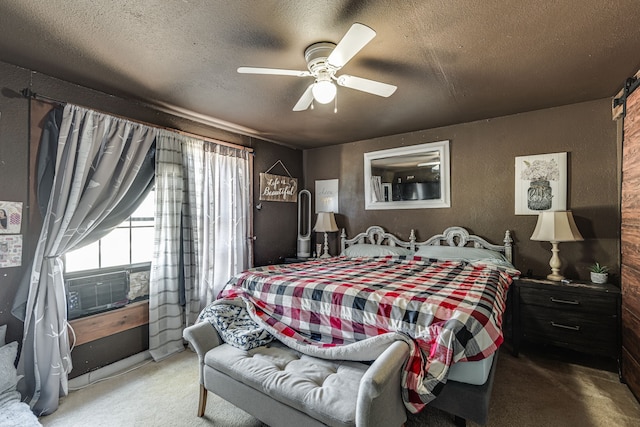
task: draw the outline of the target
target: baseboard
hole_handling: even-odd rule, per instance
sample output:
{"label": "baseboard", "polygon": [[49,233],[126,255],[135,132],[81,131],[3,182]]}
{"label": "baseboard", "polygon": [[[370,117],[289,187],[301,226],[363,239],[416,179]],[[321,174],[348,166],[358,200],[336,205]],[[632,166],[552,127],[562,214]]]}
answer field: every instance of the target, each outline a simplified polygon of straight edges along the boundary
{"label": "baseboard", "polygon": [[129,370],[151,358],[150,352],[147,350],[108,365],[69,380],[69,390],[71,391],[83,388],[94,383]]}

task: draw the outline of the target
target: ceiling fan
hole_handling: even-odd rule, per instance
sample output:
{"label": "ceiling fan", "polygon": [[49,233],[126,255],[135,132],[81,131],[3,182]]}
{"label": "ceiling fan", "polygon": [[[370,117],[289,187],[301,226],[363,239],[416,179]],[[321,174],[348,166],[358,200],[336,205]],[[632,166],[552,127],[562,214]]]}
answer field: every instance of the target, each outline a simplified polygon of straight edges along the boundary
{"label": "ceiling fan", "polygon": [[397,87],[389,84],[345,74],[338,76],[334,75],[368,43],[375,37],[376,32],[369,27],[355,22],[337,45],[330,42],[319,42],[311,45],[305,49],[305,55],[308,71],[283,69],[248,67],[240,67],[236,70],[240,73],[254,74],[279,75],[301,77],[314,77],[315,81],[309,85],[293,108],[293,111],[302,111],[308,109],[312,104],[314,100],[323,104],[329,103],[335,98],[337,91],[334,81],[341,86],[384,97],[388,97],[394,93]]}

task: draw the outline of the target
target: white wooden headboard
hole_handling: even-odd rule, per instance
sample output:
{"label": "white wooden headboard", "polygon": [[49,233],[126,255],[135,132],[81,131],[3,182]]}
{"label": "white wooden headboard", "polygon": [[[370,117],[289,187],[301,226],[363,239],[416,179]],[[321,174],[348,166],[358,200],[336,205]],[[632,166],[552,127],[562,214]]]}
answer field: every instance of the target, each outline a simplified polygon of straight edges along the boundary
{"label": "white wooden headboard", "polygon": [[415,251],[421,246],[438,246],[443,245],[463,247],[473,243],[473,247],[490,249],[504,254],[511,264],[513,261],[513,241],[509,230],[506,230],[502,245],[491,244],[480,236],[470,234],[464,227],[454,226],[448,228],[441,234],[435,235],[422,242],[416,242],[415,234],[414,230],[411,230],[409,241],[403,241],[392,234],[384,231],[383,227],[377,226],[371,226],[364,233],[360,233],[351,239],[347,239],[346,232],[342,228],[341,237],[341,253],[344,252],[345,248],[352,245],[365,243],[381,245],[398,246],[408,248]]}

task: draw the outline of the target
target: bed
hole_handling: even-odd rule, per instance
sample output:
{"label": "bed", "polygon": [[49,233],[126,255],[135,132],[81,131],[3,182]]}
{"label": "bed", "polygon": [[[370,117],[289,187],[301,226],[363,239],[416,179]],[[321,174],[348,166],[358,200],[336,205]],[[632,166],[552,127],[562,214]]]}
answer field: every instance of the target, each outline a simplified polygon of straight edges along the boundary
{"label": "bed", "polygon": [[[404,241],[374,225],[349,240],[343,231],[341,238],[341,256],[298,263],[254,268],[232,278],[215,302],[203,310],[199,318],[211,322],[226,342],[249,348],[265,344],[274,338],[300,353],[325,359],[360,361],[374,360],[396,341],[405,341],[411,349],[402,373],[402,396],[405,407],[412,413],[420,412],[428,403],[443,409],[460,418],[484,423],[496,359],[495,354],[503,340],[501,329],[508,287],[519,273],[512,265],[512,240],[507,230],[503,245],[494,245],[460,227],[452,227],[422,242],[417,242],[413,230],[408,241]],[[228,307],[241,308],[253,326],[229,318]],[[485,412],[460,408],[459,392],[467,406],[480,405]]]}
{"label": "bed", "polygon": [[[474,258],[483,259],[496,256],[492,252],[504,255],[504,260],[498,256],[498,260],[509,262],[507,266],[511,267],[513,260],[513,241],[509,230],[505,231],[503,245],[495,245],[478,236],[469,234],[467,230],[461,227],[449,227],[441,234],[435,235],[423,242],[417,243],[414,230],[411,230],[408,241],[402,241],[392,234],[385,232],[383,228],[378,226],[373,226],[368,228],[366,232],[360,234],[349,240],[343,228],[341,235],[341,254],[349,253],[347,248],[351,247],[352,253],[357,255],[370,254],[378,256],[400,253],[391,249],[380,248],[380,246],[388,246],[392,248],[407,248],[412,253],[420,252],[428,257],[441,257],[445,259],[469,259]],[[447,379],[471,385],[484,385],[489,376],[495,354],[493,353],[487,357],[476,361],[458,362],[450,367]],[[352,247],[357,244],[365,245],[366,249],[358,249],[364,247]],[[474,249],[461,249],[470,246]],[[429,247],[428,249],[419,249]]]}

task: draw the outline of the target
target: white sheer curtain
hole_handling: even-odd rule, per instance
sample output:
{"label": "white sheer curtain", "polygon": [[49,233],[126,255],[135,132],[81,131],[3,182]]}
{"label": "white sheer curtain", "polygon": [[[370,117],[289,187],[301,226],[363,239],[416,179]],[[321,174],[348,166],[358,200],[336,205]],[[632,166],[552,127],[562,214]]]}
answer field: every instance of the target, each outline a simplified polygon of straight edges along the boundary
{"label": "white sheer curtain", "polygon": [[372,201],[375,202],[379,202],[384,201],[384,197],[382,185],[381,176],[371,176]]}
{"label": "white sheer curtain", "polygon": [[249,158],[250,154],[246,151],[219,145],[214,145],[206,154],[205,168],[210,190],[214,197],[207,205],[209,209],[209,220],[211,227],[207,228],[209,233],[214,232],[203,245],[209,256],[205,257],[209,264],[204,269],[208,274],[203,282],[207,287],[200,291],[201,308],[203,302],[207,303],[215,299],[226,283],[232,276],[249,267],[249,256],[250,186],[250,165]]}
{"label": "white sheer curtain", "polygon": [[250,179],[250,154],[245,150],[220,145],[177,134],[159,135],[157,145],[156,210],[156,245],[164,245],[164,249],[157,250],[152,265],[150,292],[150,348],[152,356],[158,360],[182,349],[182,328],[194,323],[200,310],[214,299],[231,276],[249,267]]}

